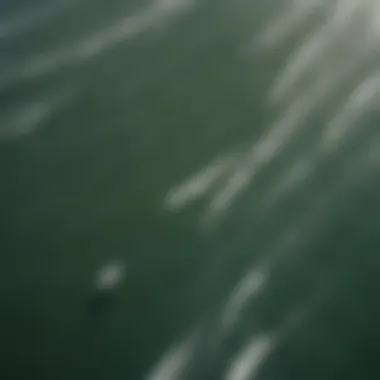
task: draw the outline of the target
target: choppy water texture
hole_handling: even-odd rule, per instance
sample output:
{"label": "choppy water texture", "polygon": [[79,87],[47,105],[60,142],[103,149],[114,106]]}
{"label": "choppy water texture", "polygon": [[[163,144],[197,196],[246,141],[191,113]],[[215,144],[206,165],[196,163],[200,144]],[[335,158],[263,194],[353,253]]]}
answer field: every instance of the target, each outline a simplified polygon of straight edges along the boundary
{"label": "choppy water texture", "polygon": [[[41,0],[34,2],[4,0],[0,5],[0,153],[1,245],[0,274],[1,378],[175,380],[378,379],[378,355],[380,308],[377,295],[380,284],[379,250],[380,80],[380,0],[355,0],[142,0]],[[106,262],[117,262],[128,267],[128,274],[99,315],[92,314],[89,305],[94,296],[94,277]]]}

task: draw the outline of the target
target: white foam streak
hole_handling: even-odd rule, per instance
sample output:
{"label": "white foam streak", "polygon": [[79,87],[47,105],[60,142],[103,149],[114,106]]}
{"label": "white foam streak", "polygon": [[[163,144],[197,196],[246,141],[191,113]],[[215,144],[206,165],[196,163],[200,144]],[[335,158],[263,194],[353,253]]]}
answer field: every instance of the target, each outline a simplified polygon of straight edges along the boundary
{"label": "white foam streak", "polygon": [[41,125],[48,120],[71,100],[73,96],[73,92],[64,91],[58,94],[44,98],[44,99],[31,102],[14,111],[10,116],[3,118],[0,129],[0,139],[5,140],[17,138],[30,134],[34,131]]}
{"label": "white foam streak", "polygon": [[240,315],[244,309],[246,305],[259,295],[267,282],[269,274],[262,268],[258,268],[249,273],[236,285],[231,295],[226,304],[222,317],[222,321],[223,329],[228,331],[238,320]]}
{"label": "white foam streak", "polygon": [[315,14],[320,5],[320,0],[295,0],[289,10],[285,11],[285,13],[279,17],[266,28],[259,36],[256,43],[261,47],[266,49],[275,47],[282,43],[292,34],[306,23],[311,15]]}
{"label": "white foam streak", "polygon": [[254,177],[268,162],[272,161],[293,138],[298,132],[302,126],[302,121],[306,119],[311,112],[316,109],[322,104],[340,87],[342,83],[354,73],[358,66],[367,61],[373,55],[365,46],[359,46],[355,52],[360,52],[363,54],[353,54],[352,58],[346,62],[340,62],[323,67],[316,80],[308,90],[300,94],[291,104],[284,116],[276,123],[272,126],[262,139],[258,141],[247,155],[247,160],[230,179],[226,186],[220,193],[215,196],[210,208],[210,212],[214,214],[227,209],[238,194],[246,188],[252,181]]}
{"label": "white foam streak", "polygon": [[[228,300],[224,309],[222,319],[223,327],[228,331],[239,319],[241,314],[246,306],[262,293],[269,280],[272,269],[282,259],[288,257],[291,252],[295,250],[295,245],[299,244],[303,241],[310,239],[310,234],[314,232],[317,225],[339,196],[353,185],[358,185],[362,181],[368,179],[372,172],[380,167],[380,139],[375,139],[365,148],[361,152],[358,157],[344,167],[341,175],[326,191],[319,193],[305,209],[305,215],[293,223],[288,229],[281,233],[275,246],[265,253],[263,262],[242,279],[236,286],[232,294]],[[320,155],[315,155],[309,163],[316,163]]]}
{"label": "white foam streak", "polygon": [[[222,313],[222,325],[224,333],[228,333],[233,326],[238,323],[240,318],[246,307],[264,292],[271,279],[271,273],[274,267],[282,257],[291,251],[295,244],[301,243],[302,239],[306,238],[307,226],[311,223],[313,219],[310,215],[306,214],[305,218],[292,223],[288,228],[281,232],[276,240],[275,245],[271,247],[268,251],[264,253],[263,261],[253,269],[236,284],[232,293],[228,299]],[[315,209],[320,210],[317,206]]]}
{"label": "white foam streak", "polygon": [[236,197],[239,194],[251,183],[254,177],[283,147],[292,137],[298,127],[300,122],[306,117],[313,103],[313,99],[304,98],[289,109],[284,118],[276,123],[253,147],[246,155],[246,159],[237,170],[229,179],[225,187],[216,195],[211,203],[208,213],[212,214],[216,214],[228,208]]}
{"label": "white foam streak", "polygon": [[326,77],[318,83],[316,87],[292,104],[287,111],[283,118],[273,125],[269,130],[252,148],[247,154],[247,160],[229,180],[226,186],[220,193],[215,196],[210,208],[212,213],[217,213],[228,208],[237,195],[247,187],[252,181],[255,175],[269,162],[291,141],[301,126],[303,121],[313,109],[319,105],[319,104],[334,86],[329,77]]}
{"label": "white foam streak", "polygon": [[315,230],[315,226],[319,220],[323,220],[323,216],[330,208],[341,194],[352,186],[360,183],[363,179],[366,180],[371,174],[373,170],[377,170],[380,165],[380,139],[378,138],[371,141],[356,157],[345,164],[337,180],[332,183],[327,191],[320,193],[314,199],[307,212],[305,219],[297,221],[295,225],[284,235],[274,251],[270,253],[264,267],[268,271],[277,261],[285,250],[289,250],[293,244],[298,242],[302,239],[308,239],[308,234]]}
{"label": "white foam streak", "polygon": [[164,355],[154,367],[152,371],[144,378],[147,380],[176,380],[180,379],[187,365],[190,360],[194,350],[195,341],[194,340],[194,336],[190,336],[190,337],[184,340],[184,341],[173,347],[166,353]]}
{"label": "white foam streak", "polygon": [[[365,0],[359,3],[353,0],[315,1],[307,2],[300,0],[294,2],[278,24],[278,32],[270,28],[273,38],[273,43],[284,32],[293,28],[300,19],[319,7],[326,12],[325,22],[318,29],[314,30],[290,58],[269,93],[269,100],[281,102],[286,111],[267,130],[263,136],[244,154],[227,180],[219,187],[202,218],[208,223],[216,220],[222,212],[227,211],[237,197],[250,186],[267,165],[275,160],[292,141],[301,133],[307,133],[307,128],[317,128],[313,125],[307,126],[305,121],[339,94],[343,85],[361,71],[377,55],[379,35],[375,34],[376,28],[375,21],[380,19],[380,0]],[[288,171],[268,197],[269,201],[280,197],[303,181],[322,161],[326,159],[343,136],[354,130],[358,120],[374,103],[378,97],[377,84],[370,84],[371,78],[366,83],[361,85],[348,103],[328,125],[327,131],[323,136],[321,146],[314,147],[312,154],[308,155],[307,162],[299,162]],[[206,187],[199,186],[199,194]]]}
{"label": "white foam streak", "polygon": [[328,150],[335,150],[347,136],[354,130],[360,127],[358,123],[361,116],[367,112],[380,101],[380,74],[368,76],[352,93],[343,108],[328,125],[323,135],[324,148]]}
{"label": "white foam streak", "polygon": [[[264,290],[271,278],[270,275],[274,267],[282,260],[287,260],[292,256],[292,252],[296,252],[296,246],[311,239],[311,235],[318,231],[318,226],[322,226],[321,221],[325,220],[325,216],[335,202],[342,194],[353,186],[357,186],[369,179],[374,170],[377,171],[380,166],[380,139],[375,139],[365,148],[360,153],[352,162],[347,163],[343,169],[341,176],[324,191],[318,194],[305,208],[305,215],[294,222],[284,231],[279,236],[275,246],[271,248],[264,254],[263,262],[254,269],[241,280],[235,287],[227,302],[222,314],[222,325],[224,333],[228,333],[233,326],[238,322],[245,308],[257,298]],[[316,154],[311,162],[315,162],[320,156]]]}
{"label": "white foam streak", "polygon": [[340,1],[333,4],[335,5],[324,23],[315,31],[310,34],[288,60],[286,65],[270,91],[269,100],[275,102],[288,98],[295,85],[307,79],[313,84],[313,80],[317,81],[325,75],[329,75],[329,70],[333,67],[338,65],[343,66],[353,66],[350,61],[354,61],[357,67],[362,61],[361,56],[367,56],[373,52],[378,36],[374,36],[372,32],[366,28],[373,6],[369,6],[368,1],[361,3],[359,7],[357,2],[344,1]]}
{"label": "white foam streak", "polygon": [[321,53],[325,48],[327,43],[329,43],[328,36],[328,32],[325,26],[323,26],[318,33],[313,33],[310,37],[306,39],[289,60],[287,66],[283,69],[279,78],[275,82],[272,89],[270,90],[269,97],[270,101],[274,102],[284,98],[285,96],[291,89],[296,82],[305,71],[310,70],[310,65],[314,66],[314,64],[321,60]]}
{"label": "white foam streak", "polygon": [[4,82],[8,83],[21,78],[31,78],[38,77],[57,70],[65,66],[77,64],[95,57],[101,54],[126,40],[136,37],[149,29],[167,21],[178,14],[183,12],[192,4],[187,0],[154,0],[150,5],[134,15],[129,15],[119,20],[113,25],[82,40],[76,44],[65,48],[40,54],[40,55],[30,58],[28,64],[24,65],[13,72],[8,74]]}
{"label": "white foam streak", "polygon": [[369,30],[371,31],[373,35],[377,36],[380,35],[380,2],[377,0],[373,0],[373,7],[370,12],[370,19],[368,25]]}
{"label": "white foam streak", "polygon": [[358,13],[363,9],[367,9],[373,2],[373,0],[362,0],[359,2],[356,0],[336,0],[333,4],[332,17],[332,24],[337,26],[344,25],[353,17],[356,17]]}
{"label": "white foam streak", "polygon": [[263,209],[270,207],[272,210],[276,205],[279,200],[283,199],[301,184],[306,178],[312,174],[319,161],[320,156],[314,153],[309,156],[304,156],[298,159],[289,169],[284,172],[279,180],[273,188],[269,190],[268,194],[265,195],[265,199],[262,201],[262,205]]}
{"label": "white foam streak", "polygon": [[210,190],[217,180],[227,172],[235,161],[234,157],[230,156],[226,156],[215,160],[208,166],[186,180],[181,184],[171,189],[167,194],[164,201],[164,208],[165,208],[171,211],[177,211],[203,196],[206,192]]}
{"label": "white foam streak", "polygon": [[[294,138],[299,132],[303,126],[303,121],[317,108],[326,101],[346,78],[350,76],[357,67],[357,61],[353,60],[343,65],[337,65],[330,68],[326,74],[321,76],[317,82],[306,92],[300,95],[290,106],[283,117],[272,126],[266,134],[257,142],[253,146],[246,154],[246,158],[231,176],[224,187],[215,195],[206,213],[206,219],[214,220],[221,213],[227,210],[238,196],[250,185],[267,164],[273,161]],[[368,57],[362,57],[363,60]]]}
{"label": "white foam streak", "polygon": [[233,361],[224,378],[226,380],[253,380],[258,373],[263,363],[268,357],[274,347],[275,343],[272,337],[265,335],[253,339],[237,356]]}
{"label": "white foam streak", "polygon": [[47,5],[35,9],[34,7],[15,15],[6,17],[7,19],[0,20],[0,41],[25,32],[47,21],[66,8],[75,5],[76,2],[72,0],[62,0],[58,1],[56,0]]}

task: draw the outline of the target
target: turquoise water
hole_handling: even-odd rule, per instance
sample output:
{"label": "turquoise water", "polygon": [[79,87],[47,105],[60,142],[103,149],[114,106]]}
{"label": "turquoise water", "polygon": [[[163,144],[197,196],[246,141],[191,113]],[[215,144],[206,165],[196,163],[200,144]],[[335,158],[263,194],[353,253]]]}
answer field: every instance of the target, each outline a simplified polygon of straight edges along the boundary
{"label": "turquoise water", "polygon": [[[47,0],[32,3],[19,0],[0,4],[0,139],[1,259],[0,263],[2,378],[175,380],[323,379],[376,378],[380,309],[378,304],[380,228],[378,216],[380,143],[378,106],[380,81],[377,70],[380,2],[369,0],[357,7],[352,0],[316,1],[147,0],[143,1]],[[127,266],[127,280],[99,316],[91,313],[88,306],[93,294],[94,275],[105,262],[121,259]]]}

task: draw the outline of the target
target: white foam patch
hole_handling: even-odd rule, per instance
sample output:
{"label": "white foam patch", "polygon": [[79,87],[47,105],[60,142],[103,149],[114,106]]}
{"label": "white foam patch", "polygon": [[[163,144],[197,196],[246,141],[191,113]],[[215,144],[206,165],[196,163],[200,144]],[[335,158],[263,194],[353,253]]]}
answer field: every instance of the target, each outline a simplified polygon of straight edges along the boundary
{"label": "white foam patch", "polygon": [[262,335],[264,336],[255,337],[236,357],[228,369],[224,377],[225,380],[252,380],[256,378],[262,365],[275,347],[275,340],[270,335]]}
{"label": "white foam patch", "polygon": [[144,378],[147,380],[179,380],[183,374],[186,369],[189,362],[193,354],[195,345],[195,335],[191,335],[187,339],[171,348],[168,352],[167,351],[154,367],[150,373]]}
{"label": "white foam patch", "polygon": [[96,274],[94,282],[94,286],[96,290],[101,291],[112,291],[120,287],[124,281],[126,276],[126,272],[127,272],[125,263],[121,261],[114,260],[101,266]]}
{"label": "white foam patch", "polygon": [[112,25],[88,37],[82,39],[76,44],[37,55],[28,59],[28,63],[7,74],[6,78],[3,79],[3,85],[9,84],[13,81],[21,79],[38,77],[55,71],[63,67],[84,62],[98,56],[117,45],[136,37],[150,29],[166,22],[189,9],[193,2],[189,0],[153,0],[151,4],[133,15],[128,15],[120,19]]}

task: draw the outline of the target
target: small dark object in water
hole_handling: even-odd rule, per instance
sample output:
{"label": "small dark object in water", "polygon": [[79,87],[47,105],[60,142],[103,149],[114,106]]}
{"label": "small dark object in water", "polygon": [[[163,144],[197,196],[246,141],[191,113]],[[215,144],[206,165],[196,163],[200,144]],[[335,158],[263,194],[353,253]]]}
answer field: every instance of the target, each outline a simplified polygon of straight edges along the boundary
{"label": "small dark object in water", "polygon": [[111,305],[115,302],[116,298],[116,295],[112,293],[106,292],[94,292],[91,296],[88,305],[88,311],[93,315],[99,315],[105,312],[110,309]]}

